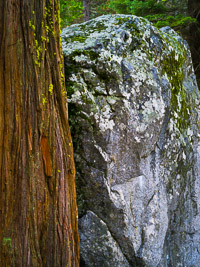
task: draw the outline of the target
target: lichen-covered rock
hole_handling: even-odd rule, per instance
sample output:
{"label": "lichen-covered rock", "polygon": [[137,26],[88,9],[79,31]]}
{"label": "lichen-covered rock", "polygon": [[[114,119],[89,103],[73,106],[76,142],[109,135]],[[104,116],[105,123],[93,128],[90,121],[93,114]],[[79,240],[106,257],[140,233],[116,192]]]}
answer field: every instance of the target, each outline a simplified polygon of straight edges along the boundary
{"label": "lichen-covered rock", "polygon": [[[88,211],[86,215],[80,221],[79,227],[81,243],[81,254],[84,255],[85,266],[104,266],[108,267],[113,266],[130,266],[127,260],[124,256],[117,242],[113,238],[105,223],[92,212]],[[87,252],[90,251],[90,253]]]}
{"label": "lichen-covered rock", "polygon": [[188,45],[171,28],[156,29],[145,19],[133,16],[117,15],[109,15],[100,17],[85,23],[68,27],[62,33],[70,118],[75,151],[77,174],[77,185],[80,219],[81,256],[85,266],[112,266],[116,267],[131,266],[200,266],[200,170],[199,97]]}

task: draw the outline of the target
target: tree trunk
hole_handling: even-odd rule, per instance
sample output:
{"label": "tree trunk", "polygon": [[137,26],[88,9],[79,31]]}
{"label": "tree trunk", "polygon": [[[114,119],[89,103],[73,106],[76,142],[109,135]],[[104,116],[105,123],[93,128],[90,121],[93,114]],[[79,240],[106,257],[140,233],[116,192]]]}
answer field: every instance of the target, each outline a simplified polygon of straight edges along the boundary
{"label": "tree trunk", "polygon": [[90,5],[89,0],[83,0],[83,7],[84,7],[83,11],[84,17],[84,21],[88,21],[90,18]]}
{"label": "tree trunk", "polygon": [[200,1],[198,0],[188,0],[188,15],[195,18],[200,19]]}
{"label": "tree trunk", "polygon": [[72,142],[68,124],[68,115],[66,103],[66,94],[64,84],[63,59],[61,51],[59,24],[59,13],[57,0],[0,0],[0,263],[1,267],[10,266],[54,266],[66,266],[70,267],[79,266],[79,242],[77,222],[77,213],[75,183],[75,173]]}
{"label": "tree trunk", "polygon": [[194,68],[197,79],[197,81],[199,89],[200,89],[200,1],[198,0],[188,0],[188,16],[190,16],[197,19],[198,23],[199,24],[191,24],[188,31],[187,37],[186,37],[188,42],[190,46],[192,57]]}

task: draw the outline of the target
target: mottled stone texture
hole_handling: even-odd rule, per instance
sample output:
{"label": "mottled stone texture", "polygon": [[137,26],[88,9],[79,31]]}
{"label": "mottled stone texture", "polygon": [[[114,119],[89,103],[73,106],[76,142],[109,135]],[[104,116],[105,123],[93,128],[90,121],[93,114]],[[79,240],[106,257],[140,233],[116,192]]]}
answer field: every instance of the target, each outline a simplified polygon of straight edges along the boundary
{"label": "mottled stone texture", "polygon": [[100,17],[80,25],[74,25],[63,30],[62,34],[70,117],[75,151],[80,222],[80,230],[82,266],[111,266],[115,267],[132,266],[200,266],[200,184],[199,97],[188,44],[169,28],[156,29],[145,19],[132,16],[116,15]]}

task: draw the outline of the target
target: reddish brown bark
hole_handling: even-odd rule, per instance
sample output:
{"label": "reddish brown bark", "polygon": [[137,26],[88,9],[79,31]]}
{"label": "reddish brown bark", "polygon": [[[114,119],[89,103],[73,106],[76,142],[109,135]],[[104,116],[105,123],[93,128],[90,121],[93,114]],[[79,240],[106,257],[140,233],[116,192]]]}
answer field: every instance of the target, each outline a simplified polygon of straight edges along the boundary
{"label": "reddish brown bark", "polygon": [[57,0],[0,0],[0,266],[79,266],[79,242],[77,222],[77,213],[75,183],[75,173],[72,144],[68,121],[68,115],[66,103],[66,97],[64,85],[63,62],[60,46],[58,5]]}

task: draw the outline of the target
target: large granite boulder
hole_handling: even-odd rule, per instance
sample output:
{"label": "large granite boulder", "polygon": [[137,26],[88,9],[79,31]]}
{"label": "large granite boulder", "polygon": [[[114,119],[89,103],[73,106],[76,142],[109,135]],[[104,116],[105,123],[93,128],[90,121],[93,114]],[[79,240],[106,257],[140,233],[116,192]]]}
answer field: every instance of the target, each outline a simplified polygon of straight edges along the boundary
{"label": "large granite boulder", "polygon": [[127,15],[109,15],[100,17],[82,24],[71,26],[63,30],[62,35],[65,64],[70,119],[74,145],[77,174],[77,188],[79,207],[79,229],[80,233],[82,266],[111,266],[115,267],[132,266],[200,266],[200,171],[199,96],[191,60],[190,52],[187,43],[170,28],[156,29],[145,19]]}

